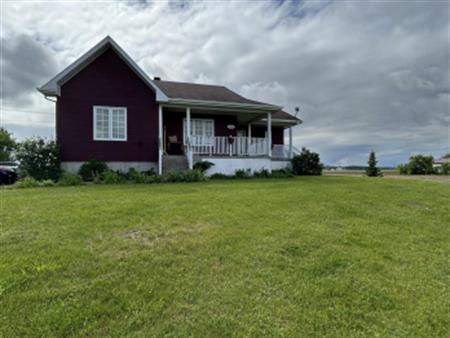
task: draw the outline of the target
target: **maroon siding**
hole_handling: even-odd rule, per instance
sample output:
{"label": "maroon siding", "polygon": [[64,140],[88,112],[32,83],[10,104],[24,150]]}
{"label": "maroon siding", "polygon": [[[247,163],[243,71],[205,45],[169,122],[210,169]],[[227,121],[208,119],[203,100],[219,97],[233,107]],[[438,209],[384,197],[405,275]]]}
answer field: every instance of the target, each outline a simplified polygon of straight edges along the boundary
{"label": "maroon siding", "polygon": [[[275,144],[284,144],[284,131],[283,127],[272,127],[272,143]],[[267,129],[266,127],[262,126],[253,126],[252,129],[252,137],[265,137],[265,133]]]}
{"label": "maroon siding", "polygon": [[[92,159],[107,161],[158,161],[158,120],[157,105],[154,92],[129,68],[115,52],[110,49],[100,56],[88,66],[61,87],[61,96],[56,104],[57,136],[61,149],[61,156],[63,161],[85,161]],[[116,141],[93,141],[93,109],[94,105],[117,106],[127,107],[128,140],[124,142]]]}

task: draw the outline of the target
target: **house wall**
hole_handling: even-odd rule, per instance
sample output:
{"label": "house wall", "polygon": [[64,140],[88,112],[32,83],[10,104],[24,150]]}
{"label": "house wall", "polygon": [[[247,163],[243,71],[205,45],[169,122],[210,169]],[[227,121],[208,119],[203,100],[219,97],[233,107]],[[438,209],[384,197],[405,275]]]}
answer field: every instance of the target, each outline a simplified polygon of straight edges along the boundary
{"label": "house wall", "polygon": [[[154,92],[141,80],[115,52],[109,49],[61,87],[61,96],[56,103],[56,116],[57,140],[61,148],[61,158],[64,166],[71,166],[64,162],[82,162],[92,159],[102,160],[112,164],[122,162],[121,166],[127,163],[131,166],[141,163],[146,163],[145,166],[152,165],[158,161],[158,120],[157,105]],[[127,141],[93,141],[93,109],[94,105],[117,106],[127,107]]]}
{"label": "house wall", "polygon": [[[284,144],[284,131],[283,127],[272,127],[272,144]],[[264,126],[252,126],[252,137],[265,137],[265,135],[267,128]]]}

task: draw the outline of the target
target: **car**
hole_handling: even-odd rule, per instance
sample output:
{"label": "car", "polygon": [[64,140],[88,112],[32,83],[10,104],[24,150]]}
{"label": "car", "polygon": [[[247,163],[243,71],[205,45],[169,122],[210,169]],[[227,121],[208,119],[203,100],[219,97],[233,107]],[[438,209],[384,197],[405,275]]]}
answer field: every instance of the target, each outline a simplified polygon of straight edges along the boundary
{"label": "car", "polygon": [[14,184],[16,182],[17,178],[17,174],[15,170],[10,168],[4,167],[0,167],[0,185]]}

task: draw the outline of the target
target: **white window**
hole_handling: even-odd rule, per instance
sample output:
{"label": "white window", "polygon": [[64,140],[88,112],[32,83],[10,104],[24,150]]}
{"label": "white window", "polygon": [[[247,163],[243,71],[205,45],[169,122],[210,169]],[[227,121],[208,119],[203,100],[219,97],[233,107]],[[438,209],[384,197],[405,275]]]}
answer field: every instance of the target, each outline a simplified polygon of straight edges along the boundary
{"label": "white window", "polygon": [[93,113],[93,120],[94,124],[93,133],[94,140],[119,141],[127,141],[127,108],[123,107],[116,107],[94,106]]}
{"label": "white window", "polygon": [[[193,145],[197,143],[206,144],[212,142],[212,137],[214,137],[214,121],[209,119],[191,119],[191,136],[192,140],[191,141]],[[185,118],[183,121],[183,143],[186,144],[187,126]]]}

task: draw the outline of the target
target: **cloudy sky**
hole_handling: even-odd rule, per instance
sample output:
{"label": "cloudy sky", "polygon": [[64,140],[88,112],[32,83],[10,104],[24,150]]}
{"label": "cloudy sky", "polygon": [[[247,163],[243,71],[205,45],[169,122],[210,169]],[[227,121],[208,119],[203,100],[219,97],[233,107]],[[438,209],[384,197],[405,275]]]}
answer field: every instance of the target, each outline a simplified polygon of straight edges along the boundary
{"label": "cloudy sky", "polygon": [[416,153],[427,153],[438,157],[449,151],[449,80],[449,1],[240,1],[228,2],[210,1],[190,2],[72,1],[2,1],[1,6],[1,67],[2,101],[1,124],[21,139],[33,135],[50,136],[54,134],[54,106],[34,90],[107,35],[111,35],[150,76],[159,76],[168,80],[223,84],[247,97],[281,105],[291,113],[298,104],[304,124],[295,128],[294,144],[298,147],[305,146],[320,153],[323,162],[327,164],[364,164],[371,149],[375,150],[382,165],[397,165]]}

